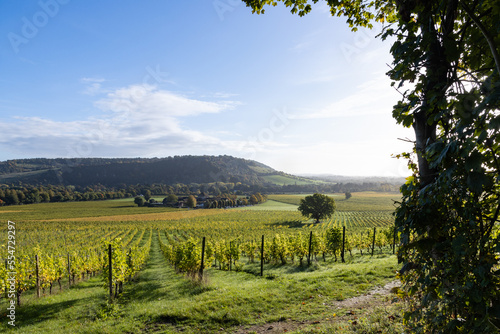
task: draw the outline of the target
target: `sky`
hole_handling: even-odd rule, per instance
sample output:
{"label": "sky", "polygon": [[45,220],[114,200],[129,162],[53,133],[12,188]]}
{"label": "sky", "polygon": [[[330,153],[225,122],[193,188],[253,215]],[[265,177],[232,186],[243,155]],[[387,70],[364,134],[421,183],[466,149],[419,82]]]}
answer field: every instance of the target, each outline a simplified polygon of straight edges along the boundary
{"label": "sky", "polygon": [[5,0],[0,2],[0,160],[28,158],[143,157],[162,157],[180,155],[228,155],[258,161],[278,170],[294,174],[328,174],[362,176],[408,176],[407,163],[390,156],[412,150],[411,144],[397,138],[413,138],[413,131],[398,125],[392,117],[392,106],[402,97],[391,85],[386,73],[391,63],[390,42],[375,37],[382,29],[378,26],[353,33],[342,18],[332,17],[324,3],[312,7],[314,11],[302,18],[292,14],[283,4],[267,8],[264,15],[253,14],[243,2],[235,0],[112,0],[44,0],[30,1]]}

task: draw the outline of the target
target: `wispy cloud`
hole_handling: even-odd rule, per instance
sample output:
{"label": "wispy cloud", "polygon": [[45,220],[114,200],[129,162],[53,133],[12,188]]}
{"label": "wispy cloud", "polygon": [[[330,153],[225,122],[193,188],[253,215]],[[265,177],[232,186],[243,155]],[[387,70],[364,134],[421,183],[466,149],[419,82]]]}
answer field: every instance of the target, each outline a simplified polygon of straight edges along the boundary
{"label": "wispy cloud", "polygon": [[81,82],[86,85],[85,89],[82,93],[86,95],[90,95],[92,96],[101,93],[102,83],[106,80],[102,78],[89,78],[85,77],[81,79]]}
{"label": "wispy cloud", "polygon": [[149,115],[162,115],[162,117],[171,116],[191,116],[206,113],[217,113],[223,110],[231,108],[234,104],[231,102],[217,102],[203,101],[185,97],[179,94],[164,90],[160,90],[151,85],[134,85],[127,87],[118,89],[112,92],[108,93],[106,97],[96,102],[96,106],[100,109],[119,113],[126,112],[129,116],[139,114],[143,117],[149,117]]}
{"label": "wispy cloud", "polygon": [[[187,147],[193,149],[200,148],[223,147],[224,143],[215,136],[191,129],[186,129],[181,126],[180,118],[191,117],[207,113],[219,113],[233,108],[232,102],[215,102],[189,98],[173,92],[158,89],[154,86],[144,85],[134,85],[113,90],[94,104],[102,111],[99,116],[81,120],[66,122],[36,117],[18,117],[0,122],[0,132],[4,134],[0,140],[0,146],[26,156],[62,157],[77,156],[132,156],[167,155],[174,150]],[[105,81],[89,80],[85,82],[98,83]]]}
{"label": "wispy cloud", "polygon": [[355,92],[318,110],[292,114],[290,118],[295,119],[322,119],[357,116],[380,114],[386,114],[390,111],[393,104],[396,100],[396,92],[390,86],[387,80],[372,80],[358,86]]}

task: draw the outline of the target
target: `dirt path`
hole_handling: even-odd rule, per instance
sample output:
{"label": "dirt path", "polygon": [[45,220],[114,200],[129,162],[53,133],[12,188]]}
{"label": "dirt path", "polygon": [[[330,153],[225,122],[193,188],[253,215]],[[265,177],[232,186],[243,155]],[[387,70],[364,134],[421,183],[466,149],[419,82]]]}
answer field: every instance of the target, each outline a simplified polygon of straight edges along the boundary
{"label": "dirt path", "polygon": [[350,298],[340,301],[332,301],[329,305],[334,313],[338,309],[338,315],[334,318],[323,319],[315,321],[314,320],[306,321],[297,321],[290,319],[283,321],[251,326],[234,331],[235,334],[243,334],[252,333],[265,334],[283,333],[295,331],[314,325],[322,323],[333,323],[342,320],[356,320],[359,314],[364,310],[379,306],[390,304],[385,297],[392,293],[393,289],[400,286],[400,281],[394,281],[386,284],[384,287],[376,287],[363,295]]}

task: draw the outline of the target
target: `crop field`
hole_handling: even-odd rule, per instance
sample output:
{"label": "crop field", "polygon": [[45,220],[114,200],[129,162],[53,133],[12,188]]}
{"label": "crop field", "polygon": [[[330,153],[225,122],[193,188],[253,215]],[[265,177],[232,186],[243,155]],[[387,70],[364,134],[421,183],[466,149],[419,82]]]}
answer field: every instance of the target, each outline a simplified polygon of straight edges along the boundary
{"label": "crop field", "polygon": [[[373,327],[402,331],[398,313],[401,305],[388,303],[393,297],[374,298],[370,307],[366,305],[349,316],[345,316],[351,298],[394,281],[398,263],[392,249],[392,200],[398,194],[354,193],[350,200],[336,194],[337,211],[332,218],[317,224],[301,216],[296,206],[304,195],[270,195],[268,201],[259,205],[241,208],[188,210],[136,207],[132,199],[89,202],[72,202],[0,207],[2,241],[0,251],[3,260],[15,255],[15,267],[0,266],[0,308],[5,309],[13,299],[21,304],[16,307],[16,329],[24,333],[127,333],[133,332],[186,333],[213,332],[244,333],[260,332],[278,323],[287,324],[287,332],[307,333],[336,332],[344,333],[361,332]],[[329,245],[330,230],[340,231],[345,226],[345,263],[341,262],[340,248]],[[0,313],[0,331],[9,332],[14,330],[5,314]],[[112,249],[112,303],[107,285],[109,274],[109,244]],[[372,325],[382,308],[393,315]],[[9,272],[16,272],[15,285],[8,281]],[[202,238],[206,240],[202,257]],[[8,247],[11,238],[16,244]],[[6,299],[13,287],[13,295]],[[198,278],[203,267],[203,278]]]}

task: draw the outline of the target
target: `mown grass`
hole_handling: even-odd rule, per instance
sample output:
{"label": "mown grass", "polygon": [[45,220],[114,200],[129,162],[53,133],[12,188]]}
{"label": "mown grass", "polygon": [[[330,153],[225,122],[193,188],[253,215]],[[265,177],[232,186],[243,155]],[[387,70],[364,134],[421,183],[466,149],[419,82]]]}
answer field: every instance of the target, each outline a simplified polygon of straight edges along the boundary
{"label": "mown grass", "polygon": [[238,210],[253,211],[297,211],[297,205],[290,204],[273,200],[267,200],[267,201],[259,205],[237,208]]}

